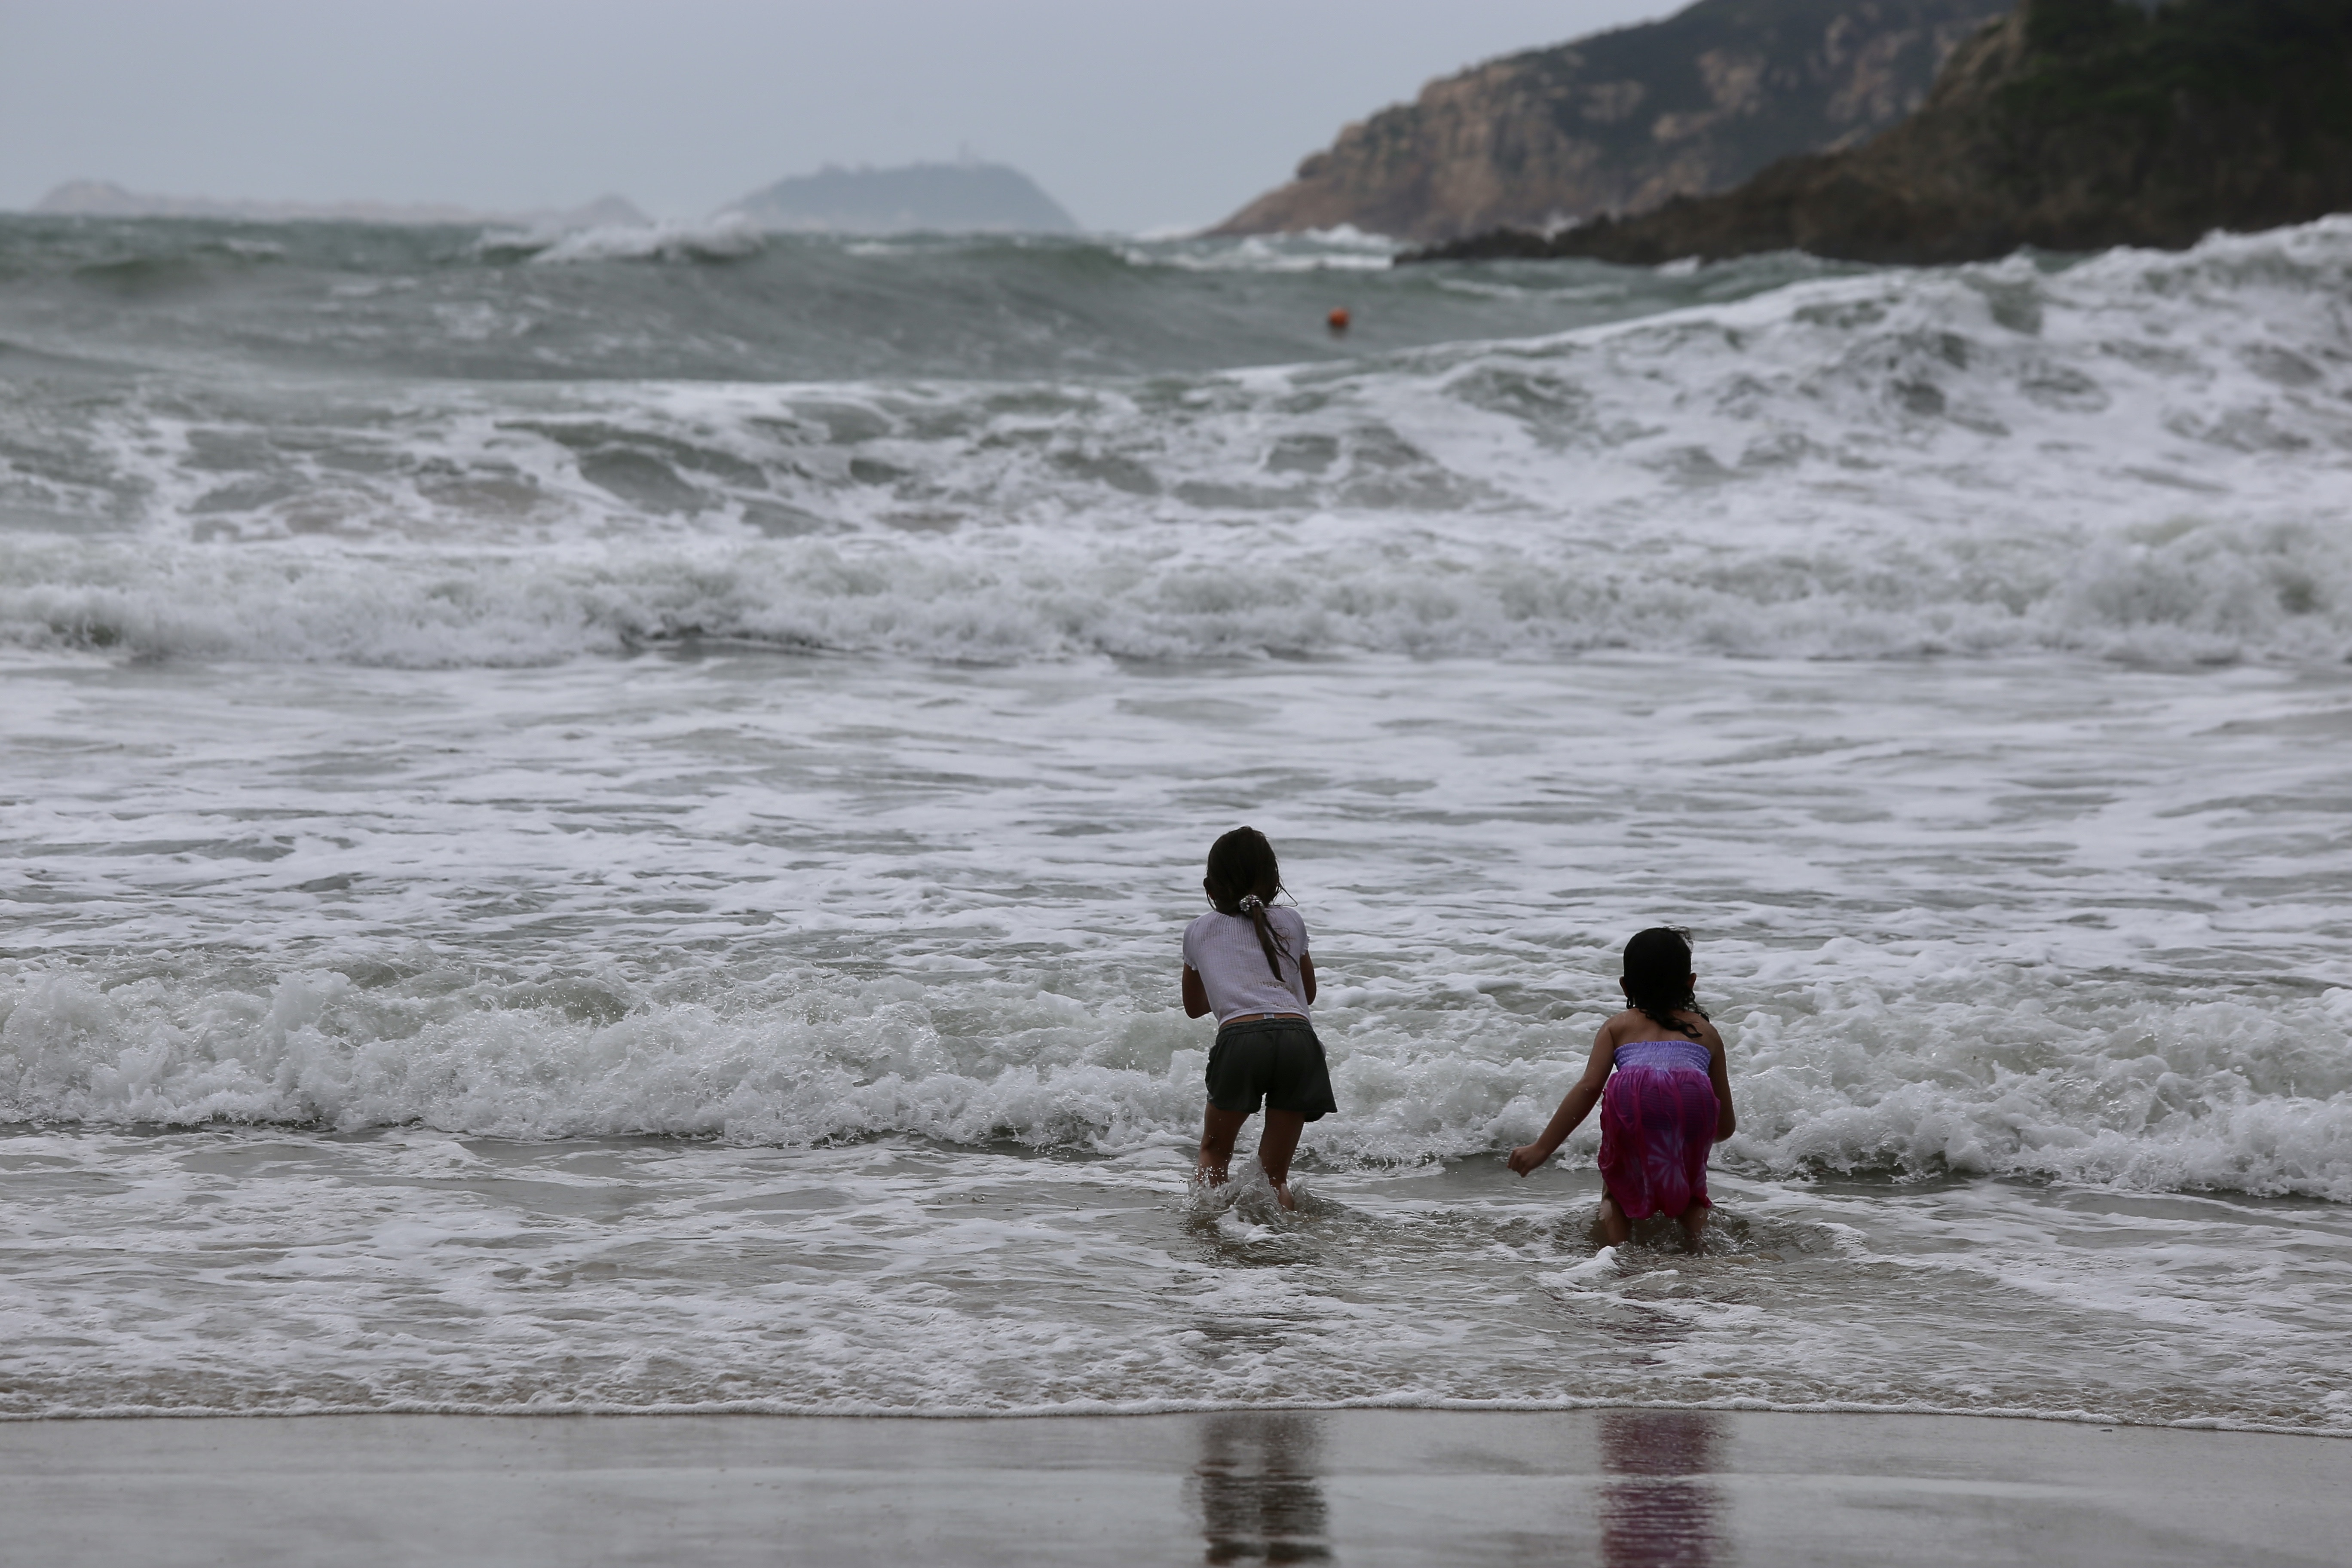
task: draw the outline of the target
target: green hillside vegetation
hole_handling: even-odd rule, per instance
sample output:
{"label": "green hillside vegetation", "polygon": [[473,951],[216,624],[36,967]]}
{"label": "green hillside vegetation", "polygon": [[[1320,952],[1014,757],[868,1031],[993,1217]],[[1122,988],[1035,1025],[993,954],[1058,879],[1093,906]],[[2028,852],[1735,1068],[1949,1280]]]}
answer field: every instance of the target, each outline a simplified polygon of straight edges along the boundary
{"label": "green hillside vegetation", "polygon": [[2352,35],[2352,5],[2333,0],[2177,0],[2151,11],[2126,0],[2042,0],[2027,12],[2025,36],[2032,61],[2025,74],[2003,90],[2005,109],[2048,128],[2097,121],[2139,122],[2145,130],[2168,125],[2186,104],[2240,105],[2283,98],[2297,106],[2297,151],[2315,153],[2323,133],[2352,137],[2352,84],[2342,75],[2342,54]]}

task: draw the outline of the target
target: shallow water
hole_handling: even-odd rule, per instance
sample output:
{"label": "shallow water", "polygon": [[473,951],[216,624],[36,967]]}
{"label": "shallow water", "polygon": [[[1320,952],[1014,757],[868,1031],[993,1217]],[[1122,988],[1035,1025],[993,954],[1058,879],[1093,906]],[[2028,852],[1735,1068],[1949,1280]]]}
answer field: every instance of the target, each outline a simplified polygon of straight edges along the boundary
{"label": "shallow water", "polygon": [[2340,1213],[2308,1204],[2027,1187],[1998,1181],[1814,1186],[1717,1174],[1724,1224],[1704,1258],[1650,1244],[1596,1257],[1585,1229],[1598,1186],[1588,1170],[1517,1182],[1485,1158],[1406,1171],[1316,1172],[1299,1215],[1279,1215],[1261,1191],[1218,1211],[1182,1198],[1180,1151],[1085,1158],[900,1141],[814,1152],[610,1139],[523,1144],[409,1130],[343,1136],[253,1131],[22,1134],[6,1150],[12,1288],[7,1411],[695,1409],[950,1414],[1349,1404],[1528,1408],[1662,1401],[1753,1407],[1933,1409],[2346,1430],[2340,1331],[2352,1237]]}
{"label": "shallow water", "polygon": [[[11,913],[0,969],[0,1224],[8,1238],[0,1410],[718,1408],[951,1413],[1324,1403],[1681,1403],[2000,1411],[2352,1432],[2340,1327],[2352,1289],[2352,962],[2346,959],[2352,623],[2342,544],[2352,352],[2341,302],[2352,225],[2324,225],[2191,253],[1919,273],[1365,272],[1360,248],[1170,247],[1118,257],[919,247],[920,277],[1043,299],[1073,265],[1120,278],[1118,310],[1189,310],[1225,277],[1269,320],[1346,279],[1391,297],[1423,346],[1311,345],[1321,364],[1202,372],[1248,356],[1212,342],[1105,370],[1013,359],[1053,334],[1013,308],[985,368],[844,369],[764,298],[845,278],[887,292],[906,258],[783,246],[739,253],[360,255],[376,236],[287,230],[257,261],[184,254],[96,328],[70,267],[24,262],[0,281],[0,643]],[[1340,1114],[1308,1129],[1297,1217],[1245,1184],[1210,1203],[1184,1191],[1209,1032],[1175,1006],[1175,948],[1209,837],[1242,819],[1271,833],[1312,932]],[[1548,1117],[1611,1002],[1617,947],[1658,919],[1693,928],[1742,1125],[1715,1156],[1720,1225],[1705,1257],[1591,1241],[1593,1128],[1524,1184],[1499,1159]],[[660,343],[652,299],[767,327],[721,384],[688,359],[614,364],[571,340],[480,359],[440,304],[569,289]],[[189,246],[206,225],[18,228],[10,244]],[[379,333],[377,359],[286,346]]]}

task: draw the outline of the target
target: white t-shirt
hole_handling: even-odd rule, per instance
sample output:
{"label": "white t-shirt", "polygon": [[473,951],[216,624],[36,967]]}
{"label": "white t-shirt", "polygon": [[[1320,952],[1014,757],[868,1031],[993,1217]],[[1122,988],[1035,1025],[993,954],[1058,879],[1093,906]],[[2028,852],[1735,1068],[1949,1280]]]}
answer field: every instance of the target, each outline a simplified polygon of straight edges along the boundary
{"label": "white t-shirt", "polygon": [[1279,982],[1270,971],[1252,918],[1210,910],[1191,922],[1183,936],[1182,953],[1184,963],[1200,974],[1212,1011],[1221,1023],[1233,1016],[1257,1014],[1309,1014],[1299,963],[1308,950],[1305,920],[1295,909],[1269,906],[1265,916],[1281,949]]}

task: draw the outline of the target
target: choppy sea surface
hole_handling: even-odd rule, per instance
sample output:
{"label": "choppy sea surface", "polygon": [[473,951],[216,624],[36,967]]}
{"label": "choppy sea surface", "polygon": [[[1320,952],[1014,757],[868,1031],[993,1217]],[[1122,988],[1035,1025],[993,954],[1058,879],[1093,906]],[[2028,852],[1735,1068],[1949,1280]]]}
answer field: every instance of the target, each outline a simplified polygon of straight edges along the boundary
{"label": "choppy sea surface", "polygon": [[[1778,259],[1644,271],[1577,263],[1394,269],[1371,243],[777,239],[727,227],[573,235],[9,217],[0,234],[0,1413],[662,1409],[992,1414],[1353,1404],[1939,1409],[2352,1433],[2352,219],[2151,252],[1893,271]],[[1312,933],[1340,1113],[1309,1128],[1295,1216],[1256,1185],[1187,1194],[1211,1026],[1181,1016],[1176,950],[1211,837],[1244,820],[1271,835]],[[1684,923],[1729,1048],[1740,1131],[1716,1152],[1710,1249],[1596,1247],[1592,1128],[1529,1181],[1502,1169],[1577,1074],[1633,930]]]}

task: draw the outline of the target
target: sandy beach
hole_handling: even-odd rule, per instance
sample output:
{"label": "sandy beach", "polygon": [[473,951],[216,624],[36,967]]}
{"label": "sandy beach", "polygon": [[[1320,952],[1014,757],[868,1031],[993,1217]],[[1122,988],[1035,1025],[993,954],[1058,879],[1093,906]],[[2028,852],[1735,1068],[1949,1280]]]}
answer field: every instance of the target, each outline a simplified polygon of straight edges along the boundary
{"label": "sandy beach", "polygon": [[2289,1564],[2344,1562],[2341,1499],[2352,1477],[2352,1444],[2339,1439],[1982,1418],[1624,1410],[1542,1414],[1272,1411],[1014,1420],[922,1420],[731,1416],[552,1417],[351,1416],[18,1423],[0,1427],[0,1485],[16,1560],[58,1565],[750,1563],[1156,1563],[1283,1562],[1727,1565],[1846,1563]]}

